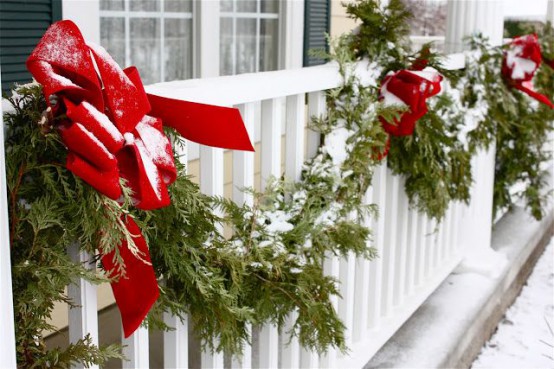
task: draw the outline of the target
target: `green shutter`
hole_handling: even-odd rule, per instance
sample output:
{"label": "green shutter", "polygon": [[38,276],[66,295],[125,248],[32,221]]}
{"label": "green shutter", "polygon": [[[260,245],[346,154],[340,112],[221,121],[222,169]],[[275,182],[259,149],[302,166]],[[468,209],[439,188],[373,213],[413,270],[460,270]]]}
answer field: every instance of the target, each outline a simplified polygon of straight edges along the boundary
{"label": "green shutter", "polygon": [[2,91],[8,91],[15,82],[25,83],[30,82],[32,78],[25,66],[26,60],[50,24],[61,19],[61,0],[0,0],[0,55]]}
{"label": "green shutter", "polygon": [[309,50],[316,49],[323,49],[328,51],[328,46],[326,36],[330,31],[330,13],[331,11],[330,0],[305,0],[304,45],[304,66],[311,66],[325,63],[325,60],[310,56]]}

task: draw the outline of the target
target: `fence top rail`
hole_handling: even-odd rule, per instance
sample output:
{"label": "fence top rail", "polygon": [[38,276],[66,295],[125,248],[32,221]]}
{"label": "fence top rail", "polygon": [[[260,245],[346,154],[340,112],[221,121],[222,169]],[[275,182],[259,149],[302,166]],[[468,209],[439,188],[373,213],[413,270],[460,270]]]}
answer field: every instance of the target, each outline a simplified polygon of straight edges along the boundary
{"label": "fence top rail", "polygon": [[[147,92],[165,97],[195,102],[226,106],[230,106],[280,97],[325,90],[338,87],[342,81],[337,63],[329,63],[324,65],[294,69],[207,78],[184,80],[160,83],[146,86]],[[444,64],[447,69],[459,69],[464,67],[465,63],[464,54],[449,54]],[[361,76],[366,72],[367,75],[368,61],[361,61],[356,68],[356,73]]]}

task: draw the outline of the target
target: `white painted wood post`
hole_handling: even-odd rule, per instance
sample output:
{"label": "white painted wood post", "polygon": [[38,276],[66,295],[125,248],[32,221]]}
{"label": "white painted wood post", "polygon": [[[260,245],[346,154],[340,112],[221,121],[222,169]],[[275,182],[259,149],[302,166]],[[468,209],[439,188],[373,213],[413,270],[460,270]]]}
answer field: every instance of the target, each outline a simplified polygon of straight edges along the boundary
{"label": "white painted wood post", "polygon": [[[141,325],[129,338],[123,338],[122,343],[125,347],[123,349],[123,353],[127,360],[123,360],[123,369],[145,369],[149,368],[149,343],[148,328]],[[124,334],[122,330],[122,338]]]}
{"label": "white painted wood post", "polygon": [[[163,334],[164,348],[164,368],[184,368],[188,367],[188,319],[186,316],[182,321],[179,317],[165,311],[164,316],[164,321],[168,326],[174,329],[170,331],[165,331]],[[185,172],[188,171],[187,165],[188,151],[188,146],[189,142],[187,140],[185,147],[180,146],[176,146],[177,154],[181,163],[185,165]]]}
{"label": "white painted wood post", "polygon": [[292,312],[286,319],[282,332],[280,332],[281,365],[281,368],[286,369],[294,369],[300,367],[300,346],[297,337],[293,337],[289,340],[288,332],[292,329],[296,320],[298,316],[298,312]]}
{"label": "white painted wood post", "polygon": [[[261,141],[261,191],[265,190],[270,177],[280,178],[281,174],[281,133],[283,98],[275,98],[262,101]],[[267,324],[260,327],[259,336],[259,366],[262,368],[276,368],[278,365],[279,334],[277,326],[273,324]]]}
{"label": "white painted wood post", "polygon": [[299,181],[301,176],[302,167],[304,162],[305,130],[304,124],[306,111],[305,110],[305,94],[297,94],[299,95],[288,96],[286,99],[286,138],[285,175],[288,181]]}
{"label": "white painted wood post", "polygon": [[194,64],[195,76],[202,78],[219,76],[220,52],[219,45],[220,23],[220,6],[219,1],[209,0],[198,0],[193,2],[194,39],[195,39],[193,55],[195,55]]}
{"label": "white painted wood post", "polygon": [[[308,127],[312,117],[321,117],[325,115],[326,111],[326,104],[325,91],[316,91],[308,94]],[[312,130],[308,130],[308,136],[306,152],[306,158],[313,158],[316,154],[321,142],[321,134]]]}
{"label": "white painted wood post", "polygon": [[405,296],[405,276],[407,268],[407,258],[408,238],[408,220],[409,200],[405,192],[405,178],[401,176],[398,176],[399,183],[398,190],[398,214],[396,222],[397,231],[398,236],[396,242],[395,268],[394,283],[393,306],[397,306],[401,303]]}
{"label": "white painted wood post", "polygon": [[[469,207],[465,207],[464,211],[466,215],[460,225],[460,242],[465,254],[465,262],[472,264],[474,260],[482,264],[482,260],[478,260],[483,251],[490,250],[492,230],[492,202],[494,179],[494,157],[495,150],[494,146],[486,151],[479,151],[472,161],[472,171],[474,175],[474,182],[471,189],[472,198]],[[445,44],[446,51],[451,53],[463,50],[462,38],[479,32],[489,38],[490,43],[494,46],[501,44],[503,35],[503,4],[501,0],[448,0],[447,28]]]}
{"label": "white painted wood post", "polygon": [[175,329],[163,333],[164,345],[164,368],[188,368],[188,320],[186,317],[182,321],[179,317],[165,311],[164,316],[164,322],[171,327]]}
{"label": "white painted wood post", "polygon": [[501,0],[448,0],[447,7],[447,13],[445,47],[447,53],[461,52],[464,48],[463,38],[480,31],[484,36],[488,37],[493,46],[501,45],[503,36],[503,4]]}
{"label": "white painted wood post", "polygon": [[384,248],[382,253],[383,265],[383,282],[381,307],[383,316],[388,316],[392,314],[394,290],[394,285],[396,253],[398,236],[397,234],[398,204],[398,193],[400,184],[398,176],[393,176],[390,170],[387,170],[387,183],[391,183],[386,188],[386,195],[385,212]]}
{"label": "white painted wood post", "polygon": [[2,105],[0,103],[0,116],[2,119],[0,125],[0,299],[2,306],[0,314],[0,357],[3,365],[9,368],[16,368],[15,335],[11,270],[10,240],[9,231],[9,221],[7,199],[7,191],[4,142],[4,125]]}
{"label": "white painted wood post", "polygon": [[376,328],[379,324],[382,313],[381,305],[383,282],[383,255],[385,246],[385,219],[387,215],[386,200],[387,188],[387,167],[386,160],[383,160],[382,164],[376,168],[372,183],[373,191],[373,201],[379,208],[379,216],[377,220],[373,222],[372,228],[374,233],[374,246],[378,252],[378,257],[370,263],[370,285],[369,298],[368,323],[370,328]]}
{"label": "white painted wood post", "polygon": [[[90,283],[83,279],[79,278],[68,286],[68,298],[77,306],[69,308],[68,316],[69,328],[69,342],[74,343],[83,338],[89,333],[92,340],[92,344],[98,346],[98,319],[97,296],[97,286]],[[82,264],[86,269],[93,270],[96,268],[95,262],[91,263],[92,258],[91,255],[85,252],[81,252],[78,243],[73,243],[68,249],[68,254],[73,262]],[[72,368],[79,369],[86,367],[82,364],[72,365]],[[93,365],[89,368],[98,368],[98,365]]]}
{"label": "white painted wood post", "polygon": [[[253,198],[252,193],[243,191],[245,188],[254,188],[254,153],[243,151],[233,151],[233,201],[240,205],[243,204],[253,205]],[[247,131],[252,142],[254,142],[255,111],[256,107],[256,103],[240,104],[239,109]],[[232,368],[247,368],[251,367],[252,357],[252,348],[250,344],[246,343],[243,349],[243,353],[242,357],[232,356],[231,363]],[[247,330],[251,333],[253,328],[248,324]]]}
{"label": "white painted wood post", "polygon": [[547,10],[546,21],[551,23],[551,27],[552,25],[554,28],[554,0],[548,0],[547,6]]}
{"label": "white painted wood post", "polygon": [[280,69],[286,69],[301,68],[303,65],[303,51],[304,13],[304,1],[292,0],[280,0],[280,35],[279,39],[280,61],[279,59]]}

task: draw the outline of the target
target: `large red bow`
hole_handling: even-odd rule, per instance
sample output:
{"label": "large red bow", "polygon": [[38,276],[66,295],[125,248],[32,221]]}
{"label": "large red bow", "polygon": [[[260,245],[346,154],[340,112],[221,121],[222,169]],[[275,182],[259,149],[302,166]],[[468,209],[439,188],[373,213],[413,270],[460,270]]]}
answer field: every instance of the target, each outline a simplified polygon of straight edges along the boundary
{"label": "large red bow", "polygon": [[380,119],[385,130],[390,134],[396,136],[404,136],[413,134],[416,122],[427,113],[428,109],[426,103],[427,99],[439,93],[441,89],[440,83],[443,77],[435,70],[431,68],[427,68],[423,70],[401,70],[385,77],[381,86],[380,93],[380,100],[382,100],[385,106],[390,106],[395,105],[409,108],[409,110],[403,113],[399,119],[395,119],[393,123],[389,123],[382,116]]}
{"label": "large red bow", "polygon": [[[67,168],[103,194],[117,201],[121,196],[120,178],[124,178],[131,189],[136,207],[147,210],[168,206],[170,202],[167,186],[174,182],[177,176],[171,145],[163,130],[162,124],[173,128],[186,138],[209,146],[254,151],[247,132],[237,109],[194,103],[146,94],[137,70],[133,67],[122,70],[102,47],[86,44],[77,26],[72,21],[62,21],[51,25],[27,61],[27,66],[37,81],[43,85],[45,96],[57,95],[59,101],[53,110],[58,114],[66,114],[67,119],[57,125],[62,139],[68,149]],[[145,240],[133,219],[128,217],[124,220],[140,253],[140,259],[133,255],[124,240],[119,248],[126,267],[126,276],[111,284],[121,313],[125,336],[129,336],[136,330],[159,295],[158,286]],[[108,273],[114,273],[113,252],[101,257]]]}
{"label": "large red bow", "polygon": [[[532,82],[534,76],[542,61],[540,45],[536,34],[531,34],[514,38],[508,48],[504,53],[502,65],[502,74],[511,86],[527,94],[542,103],[554,108],[554,104],[546,96],[535,91]],[[551,67],[553,65],[548,63]]]}

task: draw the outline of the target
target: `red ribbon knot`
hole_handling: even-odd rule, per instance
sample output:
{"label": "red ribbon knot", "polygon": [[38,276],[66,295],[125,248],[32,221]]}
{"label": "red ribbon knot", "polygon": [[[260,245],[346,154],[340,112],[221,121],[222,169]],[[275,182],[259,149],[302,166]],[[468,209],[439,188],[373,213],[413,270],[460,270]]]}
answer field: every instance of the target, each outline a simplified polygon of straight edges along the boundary
{"label": "red ribbon knot", "polygon": [[[508,84],[532,97],[538,101],[554,109],[554,104],[544,95],[534,90],[532,80],[542,61],[541,48],[536,34],[524,35],[526,36],[515,37],[504,52],[502,64],[502,74]],[[546,61],[548,66],[553,67],[550,61]]]}

